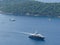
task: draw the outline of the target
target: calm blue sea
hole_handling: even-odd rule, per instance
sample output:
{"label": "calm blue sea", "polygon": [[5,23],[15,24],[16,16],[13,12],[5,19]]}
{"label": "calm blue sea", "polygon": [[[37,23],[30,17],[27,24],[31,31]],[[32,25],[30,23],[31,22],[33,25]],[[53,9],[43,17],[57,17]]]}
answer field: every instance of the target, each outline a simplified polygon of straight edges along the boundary
{"label": "calm blue sea", "polygon": [[[45,17],[41,17],[27,16],[20,16],[6,15],[0,14],[0,45],[60,45],[60,18],[53,18]],[[20,33],[21,32],[27,32],[34,33],[36,31],[41,34],[45,36],[45,40],[43,41],[38,41],[31,39],[28,38],[29,35],[25,35]],[[13,18],[17,21],[12,21],[8,19],[10,19]]]}

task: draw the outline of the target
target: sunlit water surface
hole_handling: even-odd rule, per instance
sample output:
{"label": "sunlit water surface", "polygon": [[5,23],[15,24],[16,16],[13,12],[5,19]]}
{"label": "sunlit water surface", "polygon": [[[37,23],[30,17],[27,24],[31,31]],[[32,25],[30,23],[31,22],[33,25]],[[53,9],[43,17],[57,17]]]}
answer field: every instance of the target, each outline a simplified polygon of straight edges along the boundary
{"label": "sunlit water surface", "polygon": [[[45,17],[41,17],[27,16],[20,16],[6,15],[0,14],[0,45],[60,45],[60,18],[53,18]],[[45,40],[43,41],[38,41],[31,39],[28,38],[29,35],[25,35],[20,33],[21,32],[27,32],[34,33],[36,31],[41,34],[45,36]],[[12,21],[8,19],[10,19],[13,18],[17,21]]]}

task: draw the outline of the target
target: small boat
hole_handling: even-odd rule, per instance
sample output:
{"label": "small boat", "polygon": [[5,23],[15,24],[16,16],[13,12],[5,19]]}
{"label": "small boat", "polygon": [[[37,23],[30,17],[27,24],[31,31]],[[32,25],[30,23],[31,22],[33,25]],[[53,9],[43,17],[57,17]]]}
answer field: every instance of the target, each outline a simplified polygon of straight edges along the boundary
{"label": "small boat", "polygon": [[51,17],[50,19],[49,17],[48,21],[52,21]]}
{"label": "small boat", "polygon": [[12,18],[13,19],[8,19],[11,21],[16,21],[16,20]]}
{"label": "small boat", "polygon": [[44,40],[45,37],[43,35],[36,33],[32,33],[22,32],[21,33],[30,35],[28,37],[28,38],[33,39],[40,40]]}
{"label": "small boat", "polygon": [[29,38],[34,39],[40,40],[44,40],[45,37],[40,34],[33,34],[29,35]]}

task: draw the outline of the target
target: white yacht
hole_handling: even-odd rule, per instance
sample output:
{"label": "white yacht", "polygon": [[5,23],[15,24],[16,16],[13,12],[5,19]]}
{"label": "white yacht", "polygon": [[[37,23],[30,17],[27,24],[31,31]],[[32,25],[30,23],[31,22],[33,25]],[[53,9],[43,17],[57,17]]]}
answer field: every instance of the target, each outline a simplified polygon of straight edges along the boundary
{"label": "white yacht", "polygon": [[40,40],[44,40],[45,37],[43,35],[39,34],[32,34],[28,36],[30,37],[28,38]]}
{"label": "white yacht", "polygon": [[43,40],[44,40],[45,37],[42,35],[38,33],[32,33],[22,32],[21,33],[30,35],[28,37],[32,39]]}

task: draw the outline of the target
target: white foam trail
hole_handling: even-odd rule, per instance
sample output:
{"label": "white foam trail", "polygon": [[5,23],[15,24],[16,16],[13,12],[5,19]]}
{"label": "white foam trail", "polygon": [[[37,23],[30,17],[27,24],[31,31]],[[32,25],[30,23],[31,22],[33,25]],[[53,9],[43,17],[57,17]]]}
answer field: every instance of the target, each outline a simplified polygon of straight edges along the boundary
{"label": "white foam trail", "polygon": [[31,35],[33,33],[24,32],[20,32],[20,33],[28,35]]}
{"label": "white foam trail", "polygon": [[34,33],[22,32],[15,31],[14,33],[25,34],[26,35],[30,35]]}

